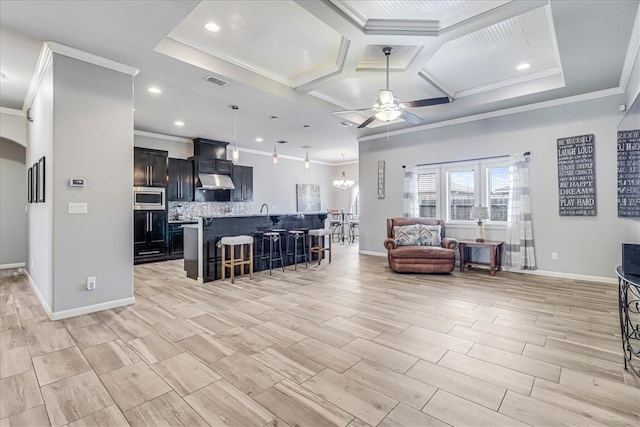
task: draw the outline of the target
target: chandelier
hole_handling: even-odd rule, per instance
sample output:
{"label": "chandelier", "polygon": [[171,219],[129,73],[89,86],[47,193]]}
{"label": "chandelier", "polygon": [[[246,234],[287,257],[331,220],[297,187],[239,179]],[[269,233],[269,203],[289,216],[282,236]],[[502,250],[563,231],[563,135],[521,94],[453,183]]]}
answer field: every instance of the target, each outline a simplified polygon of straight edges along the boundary
{"label": "chandelier", "polygon": [[[341,190],[345,190],[350,188],[354,186],[355,182],[354,180],[350,180],[346,178],[346,174],[343,170],[341,177],[341,179],[333,181],[333,185],[337,188]],[[344,161],[344,154],[342,154],[343,163]]]}

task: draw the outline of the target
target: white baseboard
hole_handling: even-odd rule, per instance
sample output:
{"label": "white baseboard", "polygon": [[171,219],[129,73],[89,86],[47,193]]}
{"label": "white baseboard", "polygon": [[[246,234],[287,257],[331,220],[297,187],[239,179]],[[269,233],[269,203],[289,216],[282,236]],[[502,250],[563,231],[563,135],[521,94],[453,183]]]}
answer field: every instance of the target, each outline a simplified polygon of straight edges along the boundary
{"label": "white baseboard", "polygon": [[24,272],[30,285],[51,321],[59,320],[109,309],[134,304],[135,302],[135,297],[133,297],[96,304],[72,309],[55,312],[53,312],[42,295],[29,274],[25,269]]}
{"label": "white baseboard", "polygon": [[365,251],[361,250],[360,249],[359,254],[363,255],[367,255],[383,257],[387,257],[387,253],[370,251]]}
{"label": "white baseboard", "polygon": [[23,262],[21,263],[2,264],[0,264],[0,270],[7,269],[19,268],[23,268],[25,267],[25,263]]}
{"label": "white baseboard", "polygon": [[35,283],[26,269],[23,270],[23,271],[27,278],[29,284],[36,295],[47,315],[52,321],[52,311],[48,304],[40,292]]}
{"label": "white baseboard", "polygon": [[593,276],[559,272],[539,270],[520,270],[516,271],[510,270],[504,270],[510,272],[517,273],[544,276],[577,280],[594,282],[614,284],[618,283],[616,278],[606,277]]}
{"label": "white baseboard", "polygon": [[[552,277],[569,279],[586,281],[603,283],[618,284],[617,279],[612,277],[604,277],[584,275],[569,273],[549,271],[539,270],[506,270],[503,266],[503,270],[515,273],[528,274]],[[366,251],[360,250],[358,254],[365,255],[387,257],[387,253],[385,252]],[[456,260],[456,268],[459,264]]]}
{"label": "white baseboard", "polygon": [[51,320],[59,320],[63,319],[105,310],[134,304],[135,302],[135,297],[126,298],[118,300],[110,301],[102,303],[56,312],[50,315]]}

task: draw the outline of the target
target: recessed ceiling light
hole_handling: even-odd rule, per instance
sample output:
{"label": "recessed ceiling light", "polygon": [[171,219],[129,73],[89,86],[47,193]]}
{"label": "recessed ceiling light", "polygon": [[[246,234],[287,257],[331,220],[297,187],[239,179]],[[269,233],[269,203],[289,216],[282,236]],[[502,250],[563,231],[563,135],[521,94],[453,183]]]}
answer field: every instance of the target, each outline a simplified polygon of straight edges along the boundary
{"label": "recessed ceiling light", "polygon": [[338,126],[345,127],[349,127],[353,126],[353,124],[349,122],[345,121],[341,122],[340,123],[339,121]]}
{"label": "recessed ceiling light", "polygon": [[205,24],[205,28],[209,31],[214,32],[216,32],[220,30],[220,27],[216,24],[212,22],[207,22],[209,23]]}
{"label": "recessed ceiling light", "polygon": [[149,87],[148,90],[151,93],[158,94],[162,93],[161,89],[160,89],[156,87]]}
{"label": "recessed ceiling light", "polygon": [[175,126],[180,126],[178,127],[184,126],[184,122],[180,121],[176,121],[174,122]]}
{"label": "recessed ceiling light", "polygon": [[254,140],[257,142],[263,142],[263,138],[262,137],[258,137]]}
{"label": "recessed ceiling light", "polygon": [[529,63],[521,63],[516,67],[518,71],[519,70],[525,70],[531,67]]}

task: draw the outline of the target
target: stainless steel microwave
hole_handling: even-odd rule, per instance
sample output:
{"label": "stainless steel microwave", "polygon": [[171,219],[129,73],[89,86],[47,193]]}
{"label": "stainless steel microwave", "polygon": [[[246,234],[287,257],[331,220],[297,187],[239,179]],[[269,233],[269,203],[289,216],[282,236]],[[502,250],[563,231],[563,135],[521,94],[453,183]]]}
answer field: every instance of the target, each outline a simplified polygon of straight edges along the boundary
{"label": "stainless steel microwave", "polygon": [[133,187],[133,210],[165,210],[165,188],[155,187]]}

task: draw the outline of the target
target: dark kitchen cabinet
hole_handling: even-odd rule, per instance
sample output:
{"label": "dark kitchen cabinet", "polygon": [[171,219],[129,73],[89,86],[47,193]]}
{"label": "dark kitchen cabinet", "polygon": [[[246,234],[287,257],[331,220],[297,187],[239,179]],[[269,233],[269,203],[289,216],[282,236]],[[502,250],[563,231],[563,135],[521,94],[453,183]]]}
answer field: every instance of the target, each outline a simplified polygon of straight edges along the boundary
{"label": "dark kitchen cabinet", "polygon": [[184,230],[182,227],[183,224],[169,224],[169,256],[173,258],[182,258],[184,251]]}
{"label": "dark kitchen cabinet", "polygon": [[168,158],[168,177],[167,200],[172,201],[192,201],[194,193],[193,184],[193,163],[191,160]]}
{"label": "dark kitchen cabinet", "polygon": [[164,256],[166,252],[167,226],[167,215],[166,211],[159,211],[134,211],[134,259],[149,257],[153,257]]}
{"label": "dark kitchen cabinet", "polygon": [[134,186],[161,187],[166,187],[167,183],[167,164],[168,152],[166,151],[147,149],[134,147]]}
{"label": "dark kitchen cabinet", "polygon": [[253,167],[234,165],[233,164],[232,169],[231,177],[235,187],[235,189],[231,191],[231,201],[253,201]]}
{"label": "dark kitchen cabinet", "polygon": [[214,159],[206,159],[198,158],[198,166],[197,170],[202,173],[218,174],[225,175],[230,175],[232,171],[232,162],[228,160]]}

